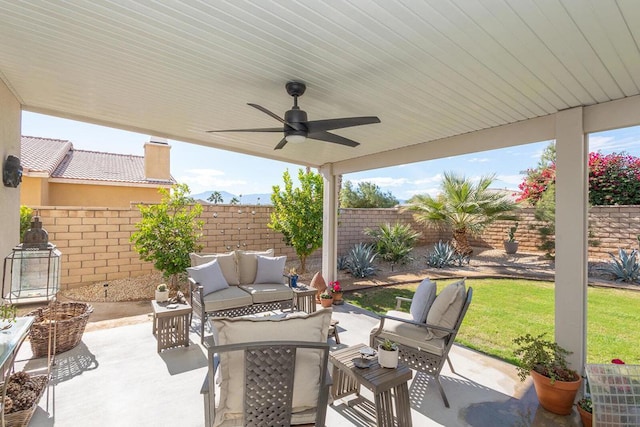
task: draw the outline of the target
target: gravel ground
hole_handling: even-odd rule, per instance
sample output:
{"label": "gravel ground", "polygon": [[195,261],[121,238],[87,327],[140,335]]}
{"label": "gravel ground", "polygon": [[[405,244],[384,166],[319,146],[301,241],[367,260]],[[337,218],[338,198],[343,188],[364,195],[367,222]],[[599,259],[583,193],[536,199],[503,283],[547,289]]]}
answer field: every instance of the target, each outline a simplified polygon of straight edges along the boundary
{"label": "gravel ground", "polygon": [[[165,282],[160,273],[153,273],[137,277],[108,281],[108,287],[104,287],[104,281],[94,283],[62,291],[61,295],[71,300],[87,302],[147,301],[154,298],[154,292],[157,285]],[[377,262],[378,270],[376,276],[362,280],[355,280],[349,273],[338,271],[338,279],[347,290],[356,287],[412,281],[425,277],[433,270],[427,269],[424,257],[432,246],[417,246],[413,252],[414,261],[403,265],[392,265],[386,262]],[[502,249],[474,248],[474,254],[466,270],[480,270],[493,266],[505,266],[525,267],[532,269],[552,270],[553,264],[538,254],[519,253],[514,255],[506,255]],[[307,260],[307,273],[300,275],[300,282],[309,283],[314,273],[321,270],[320,256]],[[299,269],[299,262],[295,258],[287,262],[287,269],[294,267]]]}

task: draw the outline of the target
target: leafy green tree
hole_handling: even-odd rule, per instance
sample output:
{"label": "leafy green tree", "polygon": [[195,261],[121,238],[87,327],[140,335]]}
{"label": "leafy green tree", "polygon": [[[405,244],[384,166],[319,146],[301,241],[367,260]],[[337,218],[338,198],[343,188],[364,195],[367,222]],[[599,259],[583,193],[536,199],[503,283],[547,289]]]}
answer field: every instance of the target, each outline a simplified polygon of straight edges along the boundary
{"label": "leafy green tree", "polygon": [[208,197],[207,201],[214,203],[214,204],[223,203],[223,199],[222,195],[220,191],[215,191]]}
{"label": "leafy green tree", "polygon": [[202,247],[197,242],[202,235],[203,221],[197,219],[202,212],[202,206],[194,201],[189,195],[189,187],[185,184],[176,184],[169,190],[164,188],[158,189],[162,197],[160,204],[138,206],[143,218],[135,226],[137,230],[131,235],[131,240],[134,244],[134,249],[139,253],[142,260],[153,262],[155,268],[163,273],[163,277],[170,280],[171,288],[175,290],[179,289],[179,277],[185,274],[186,268],[190,266],[189,253],[199,251]]}
{"label": "leafy green tree", "polygon": [[413,211],[416,221],[434,227],[451,229],[453,233],[453,241],[457,252],[462,255],[470,255],[473,251],[468,242],[468,234],[476,235],[481,233],[489,225],[497,220],[512,220],[517,219],[512,212],[517,209],[517,204],[499,193],[488,190],[494,179],[494,175],[484,176],[475,184],[465,177],[451,172],[445,172],[441,187],[441,192],[436,198],[429,195],[416,195],[410,199],[406,210]]}
{"label": "leafy green tree", "polygon": [[383,193],[377,185],[371,182],[360,182],[355,190],[351,181],[346,181],[340,193],[340,206],[346,208],[388,208],[396,205],[400,202],[389,192]]}
{"label": "leafy green tree", "polygon": [[22,205],[20,208],[20,241],[22,242],[23,237],[25,232],[30,228],[30,224],[32,220],[33,214],[33,210],[26,206]]}
{"label": "leafy green tree", "polygon": [[323,208],[323,181],[320,174],[299,169],[298,176],[300,187],[294,188],[292,180],[288,170],[283,173],[284,188],[274,184],[271,196],[273,206],[268,227],[283,234],[285,243],[289,246],[293,247],[300,261],[300,273],[306,272],[306,258],[322,246]]}

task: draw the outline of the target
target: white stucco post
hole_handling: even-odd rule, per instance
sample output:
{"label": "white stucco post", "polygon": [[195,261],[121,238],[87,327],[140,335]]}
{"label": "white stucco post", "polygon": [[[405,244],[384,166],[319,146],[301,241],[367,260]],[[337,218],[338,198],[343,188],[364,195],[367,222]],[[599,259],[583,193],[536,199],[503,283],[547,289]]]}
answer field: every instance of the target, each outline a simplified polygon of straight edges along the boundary
{"label": "white stucco post", "polygon": [[338,191],[338,175],[335,175],[331,164],[321,166],[320,171],[323,178],[323,235],[322,258],[322,275],[327,283],[336,279],[337,247],[337,235]]}
{"label": "white stucco post", "polygon": [[[0,168],[1,170],[8,155],[20,157],[21,114],[21,105],[5,84],[0,79]],[[20,187],[16,188],[7,187],[0,183],[0,224],[0,257],[4,258],[20,241],[19,231]]]}
{"label": "white stucco post", "polygon": [[574,353],[568,358],[572,367],[581,373],[586,360],[586,338],[588,258],[588,145],[584,135],[583,116],[583,107],[572,108],[556,113],[556,225],[555,326],[555,337],[559,345]]}

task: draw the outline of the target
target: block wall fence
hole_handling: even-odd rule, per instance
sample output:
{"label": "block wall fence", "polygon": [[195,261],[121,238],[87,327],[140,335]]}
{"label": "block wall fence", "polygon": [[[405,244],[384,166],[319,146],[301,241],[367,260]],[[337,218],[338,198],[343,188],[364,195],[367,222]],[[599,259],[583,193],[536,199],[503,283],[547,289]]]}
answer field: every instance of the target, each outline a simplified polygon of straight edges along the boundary
{"label": "block wall fence", "polygon": [[[133,205],[129,208],[36,207],[51,242],[57,245],[62,253],[62,287],[67,288],[95,282],[108,281],[147,274],[154,270],[151,263],[141,261],[129,239],[141,217],[138,207]],[[205,222],[202,240],[203,252],[224,252],[236,249],[252,250],[274,248],[277,255],[286,255],[291,259],[295,259],[295,252],[284,244],[282,236],[267,227],[272,206],[258,205],[204,205],[201,219]],[[607,253],[616,251],[619,247],[629,249],[639,247],[636,236],[640,235],[640,206],[592,207],[590,214],[591,238],[599,242],[599,247],[589,247],[589,259],[608,259]],[[356,243],[371,240],[362,233],[364,228],[374,228],[383,223],[407,223],[422,233],[420,244],[432,244],[440,240],[450,240],[449,231],[429,229],[416,223],[410,213],[391,208],[387,209],[340,209],[338,233],[338,254],[344,254]],[[519,228],[516,236],[522,252],[540,252],[537,248],[540,242],[536,228],[539,224],[534,220],[531,208],[519,211]],[[512,221],[502,221],[494,224],[481,236],[470,239],[473,246],[500,248]],[[317,251],[313,257],[322,255]]]}

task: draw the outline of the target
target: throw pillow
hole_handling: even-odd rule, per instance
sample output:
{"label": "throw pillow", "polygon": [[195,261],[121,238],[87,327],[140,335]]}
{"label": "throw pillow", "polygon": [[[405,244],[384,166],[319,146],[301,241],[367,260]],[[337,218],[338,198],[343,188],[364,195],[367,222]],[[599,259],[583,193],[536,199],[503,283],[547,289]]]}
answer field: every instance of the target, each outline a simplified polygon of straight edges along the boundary
{"label": "throw pillow", "polygon": [[427,315],[436,297],[436,284],[427,278],[421,282],[421,283],[416,290],[411,302],[410,311],[412,317],[415,322],[425,323]]}
{"label": "throw pillow", "polygon": [[213,261],[194,267],[187,268],[187,271],[190,277],[203,286],[203,295],[207,295],[216,291],[228,288],[229,286],[221,270],[218,260],[214,259]]}
{"label": "throw pillow", "polygon": [[221,269],[227,283],[231,285],[239,285],[239,280],[236,259],[234,252],[229,253],[213,254],[206,254],[190,253],[190,258],[192,267],[204,264],[216,259],[218,260]]}
{"label": "throw pillow", "polygon": [[249,251],[237,250],[236,253],[237,258],[240,284],[252,284],[254,283],[257,271],[257,255],[273,257],[274,253],[274,249],[269,249],[265,251]]}
{"label": "throw pillow", "polygon": [[[466,296],[465,283],[465,279],[460,280],[449,285],[437,296],[430,309],[427,316],[426,323],[432,325],[444,327],[450,329],[454,327],[464,303]],[[431,339],[435,337],[442,338],[448,335],[447,332],[431,329],[430,328],[427,340]]]}
{"label": "throw pillow", "polygon": [[267,257],[259,255],[257,257],[257,268],[256,277],[254,283],[257,284],[274,284],[283,282],[283,275],[287,257],[286,256],[274,257]]}

